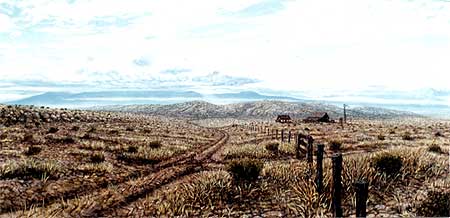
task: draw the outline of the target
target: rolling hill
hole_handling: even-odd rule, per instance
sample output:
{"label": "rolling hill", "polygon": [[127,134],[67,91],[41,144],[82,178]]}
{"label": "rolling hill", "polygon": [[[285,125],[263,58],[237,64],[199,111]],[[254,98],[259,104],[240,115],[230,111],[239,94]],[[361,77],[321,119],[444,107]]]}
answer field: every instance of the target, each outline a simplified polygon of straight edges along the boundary
{"label": "rolling hill", "polygon": [[[319,111],[328,112],[332,119],[337,119],[342,116],[342,109],[332,105],[317,103],[286,102],[284,101],[270,101],[261,101],[238,103],[223,105],[217,105],[203,101],[195,101],[166,105],[122,105],[99,107],[91,108],[94,110],[117,111],[159,116],[165,116],[187,118],[197,119],[214,118],[249,118],[270,119],[280,114],[288,114],[295,119],[299,119],[307,117],[311,113]],[[348,110],[348,116],[355,118],[378,119],[383,119],[407,117],[419,117],[419,115],[413,113],[386,109],[367,107],[359,107]]]}

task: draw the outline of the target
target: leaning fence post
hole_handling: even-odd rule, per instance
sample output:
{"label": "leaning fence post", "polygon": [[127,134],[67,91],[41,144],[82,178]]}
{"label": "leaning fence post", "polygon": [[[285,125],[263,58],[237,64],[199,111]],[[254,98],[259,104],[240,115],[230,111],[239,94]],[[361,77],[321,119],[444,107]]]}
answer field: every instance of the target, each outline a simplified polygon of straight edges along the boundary
{"label": "leaning fence post", "polygon": [[316,170],[316,179],[317,191],[319,195],[322,194],[323,184],[323,163],[322,165],[323,160],[324,146],[323,144],[318,144],[317,147],[317,151]]}
{"label": "leaning fence post", "polygon": [[333,184],[332,201],[334,216],[335,217],[341,217],[343,216],[342,205],[341,207],[342,189],[341,177],[342,169],[342,155],[341,153],[337,153],[332,156],[333,178]]}
{"label": "leaning fence post", "polygon": [[290,145],[291,141],[291,132],[289,129],[288,136],[288,142]]}
{"label": "leaning fence post", "polygon": [[360,180],[355,183],[356,189],[356,217],[366,217],[367,214],[366,209],[366,204],[368,196],[368,185],[367,181],[361,180]]}

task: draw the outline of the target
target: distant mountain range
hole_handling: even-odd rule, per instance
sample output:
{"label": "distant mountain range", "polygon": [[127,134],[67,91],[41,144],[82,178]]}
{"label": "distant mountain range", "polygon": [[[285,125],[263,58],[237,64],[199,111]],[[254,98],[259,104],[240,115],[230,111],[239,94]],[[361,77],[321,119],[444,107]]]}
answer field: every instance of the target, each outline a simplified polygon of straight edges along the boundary
{"label": "distant mountain range", "polygon": [[[22,99],[5,103],[13,104],[73,108],[106,107],[104,106],[117,105],[112,109],[125,108],[142,111],[141,108],[149,109],[153,114],[158,114],[159,108],[163,108],[169,111],[177,111],[176,109],[179,105],[192,104],[189,102],[197,102],[195,106],[209,111],[214,106],[202,108],[201,106],[209,102],[218,105],[233,105],[241,102],[241,104],[258,101],[283,101],[287,104],[282,107],[275,106],[274,113],[267,112],[256,115],[266,116],[270,116],[283,110],[287,112],[294,110],[306,110],[306,112],[319,110],[336,111],[341,111],[340,106],[344,103],[351,105],[351,110],[356,110],[363,111],[365,117],[370,110],[376,117],[378,112],[372,111],[375,108],[382,114],[397,114],[392,111],[410,111],[418,114],[443,118],[450,118],[450,107],[446,105],[429,103],[423,104],[400,102],[398,93],[393,95],[396,97],[389,102],[378,102],[368,103],[363,100],[350,98],[346,99],[334,99],[330,97],[329,99],[311,100],[286,96],[272,95],[266,95],[251,91],[247,91],[232,93],[231,92],[211,94],[204,94],[194,91],[105,91],[73,93],[67,92],[48,92]],[[433,92],[423,92],[430,96],[441,95],[446,96],[447,93],[438,92],[432,89]],[[237,115],[237,113],[232,111],[226,111],[221,114],[212,113],[214,116]],[[328,110],[330,105],[336,105],[330,110]],[[389,99],[387,95],[381,99]],[[380,108],[390,109],[385,111]],[[278,103],[274,105],[282,105],[284,104]],[[222,112],[225,109],[217,109]],[[318,105],[323,105],[320,107],[315,107]],[[324,105],[328,105],[327,107],[323,108]],[[410,99],[415,96],[409,96]],[[293,107],[290,103],[295,104]],[[293,114],[301,114],[296,112]],[[370,96],[367,92],[366,95]]]}
{"label": "distant mountain range", "polygon": [[142,104],[168,104],[179,103],[189,101],[193,101],[204,100],[214,102],[236,102],[262,100],[275,100],[302,101],[299,99],[288,97],[263,95],[255,92],[245,91],[247,92],[211,94],[202,94],[192,91],[102,91],[98,92],[84,92],[80,93],[58,92],[49,92],[19,100],[10,102],[7,104],[34,105],[39,106],[68,107],[72,108],[77,107],[89,107],[94,106],[117,105]]}
{"label": "distant mountain range", "polygon": [[[271,119],[280,114],[287,114],[296,119],[304,118],[315,112],[326,112],[330,115],[332,119],[339,119],[342,115],[342,108],[335,106],[326,104],[316,103],[289,102],[283,101],[269,101],[262,101],[217,105],[203,101],[195,101],[166,105],[122,105],[99,107],[91,108],[94,110],[98,110],[144,114],[148,115],[178,117],[195,119],[216,118],[250,118]],[[413,113],[379,108],[367,107],[359,107],[348,110],[348,116],[354,118],[377,119],[382,119],[408,117],[419,117],[419,115]]]}

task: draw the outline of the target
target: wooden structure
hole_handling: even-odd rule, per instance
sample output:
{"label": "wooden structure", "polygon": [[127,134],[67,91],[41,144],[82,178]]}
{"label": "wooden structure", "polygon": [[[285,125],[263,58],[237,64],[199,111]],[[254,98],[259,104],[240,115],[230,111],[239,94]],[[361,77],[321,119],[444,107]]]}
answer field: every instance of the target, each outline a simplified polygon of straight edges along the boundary
{"label": "wooden structure", "polygon": [[318,112],[314,113],[310,116],[303,120],[306,122],[331,122],[330,119],[329,115],[325,112]]}
{"label": "wooden structure", "polygon": [[278,115],[275,121],[281,123],[292,123],[292,120],[290,116],[288,115]]}

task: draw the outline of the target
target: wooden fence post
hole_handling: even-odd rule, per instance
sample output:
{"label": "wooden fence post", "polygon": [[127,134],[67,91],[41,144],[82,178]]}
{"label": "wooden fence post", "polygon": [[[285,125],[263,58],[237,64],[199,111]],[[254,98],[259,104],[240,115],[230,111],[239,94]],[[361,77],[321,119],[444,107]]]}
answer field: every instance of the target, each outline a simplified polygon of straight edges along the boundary
{"label": "wooden fence post", "polygon": [[332,176],[333,174],[333,187],[332,198],[332,202],[334,217],[341,217],[343,216],[343,212],[341,204],[342,198],[342,185],[341,181],[342,165],[342,155],[341,153],[337,153],[332,156],[332,163],[333,171]]}
{"label": "wooden fence post", "polygon": [[290,145],[291,141],[291,132],[289,129],[288,136],[288,142]]}
{"label": "wooden fence post", "polygon": [[297,138],[296,149],[296,157],[297,159],[301,159],[300,148],[303,139],[302,139],[300,134],[297,134]]}
{"label": "wooden fence post", "polygon": [[356,217],[366,217],[367,214],[366,209],[366,204],[368,196],[368,184],[366,181],[362,180],[355,182],[356,190]]}
{"label": "wooden fence post", "polygon": [[282,129],[281,132],[281,142],[284,142],[284,129]]}
{"label": "wooden fence post", "polygon": [[307,162],[310,164],[312,164],[313,160],[313,141],[314,141],[312,137],[310,136],[307,137],[308,142],[307,147]]}
{"label": "wooden fence post", "polygon": [[319,195],[322,194],[323,188],[323,161],[324,145],[322,144],[318,144],[317,147],[317,151],[316,170],[316,179],[317,191]]}
{"label": "wooden fence post", "polygon": [[276,137],[274,138],[278,139],[278,128],[276,131],[276,136],[275,134]]}

